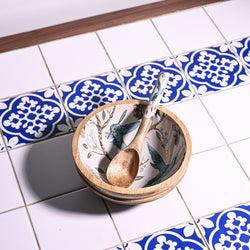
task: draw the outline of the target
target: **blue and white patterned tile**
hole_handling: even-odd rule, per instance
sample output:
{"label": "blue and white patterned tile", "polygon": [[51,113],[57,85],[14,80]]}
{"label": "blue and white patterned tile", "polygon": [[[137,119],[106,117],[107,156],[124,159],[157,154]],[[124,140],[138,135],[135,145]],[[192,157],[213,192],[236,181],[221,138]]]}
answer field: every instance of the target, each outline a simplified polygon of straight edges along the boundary
{"label": "blue and white patterned tile", "polygon": [[0,129],[0,152],[4,151],[5,149],[4,143],[2,138],[3,134],[2,136],[2,132]]}
{"label": "blue and white patterned tile", "polygon": [[[205,245],[200,234],[198,230],[193,222],[190,222],[177,227],[176,227],[147,236],[142,238],[138,240],[125,243],[125,250],[148,250],[155,249],[159,250],[168,249],[189,250],[193,249],[198,250],[206,249]],[[116,250],[120,249],[118,246]]]}
{"label": "blue and white patterned tile", "polygon": [[249,82],[250,78],[239,59],[235,55],[227,44],[221,44],[223,45],[208,48],[191,52],[187,54],[177,56],[177,60],[178,60],[187,76],[199,95],[203,95],[207,93],[221,90]]}
{"label": "blue and white patterned tile", "polygon": [[[211,249],[225,250],[228,249],[235,249],[250,250],[250,204],[248,204],[220,212],[215,214],[210,217],[203,219],[198,220],[197,222],[202,233],[206,239]],[[202,223],[203,220],[206,223]]]}
{"label": "blue and white patterned tile", "polygon": [[119,70],[121,78],[125,84],[129,94],[132,99],[137,99],[141,100],[148,101],[150,97],[156,80],[160,72],[163,71],[170,73],[170,79],[162,98],[161,104],[164,105],[164,104],[177,102],[189,98],[194,98],[195,94],[183,75],[173,59],[174,58],[168,58],[166,59],[152,62],[140,65],[134,66],[130,68]]}
{"label": "blue and white patterned tile", "polygon": [[54,88],[50,88],[48,89],[3,100],[0,103],[0,126],[8,148],[12,148],[54,136],[68,132],[72,129],[71,128],[56,92]]}
{"label": "blue and white patterned tile", "polygon": [[113,72],[106,74],[97,76],[79,81],[75,81],[66,85],[61,85],[57,87],[70,117],[73,121],[74,127],[77,127],[81,120],[92,111],[97,108],[111,102],[128,99],[126,92],[119,80],[115,72]]}
{"label": "blue and white patterned tile", "polygon": [[245,64],[248,69],[250,69],[250,37],[246,37],[246,38],[240,40],[234,41],[231,42],[231,45],[236,49],[237,53]]}

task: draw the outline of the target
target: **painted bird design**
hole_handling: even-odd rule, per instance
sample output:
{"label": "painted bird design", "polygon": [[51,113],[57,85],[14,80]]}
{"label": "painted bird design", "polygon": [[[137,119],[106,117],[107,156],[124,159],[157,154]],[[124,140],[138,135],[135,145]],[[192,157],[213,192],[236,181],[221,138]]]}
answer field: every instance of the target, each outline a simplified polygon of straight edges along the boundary
{"label": "painted bird design", "polygon": [[177,153],[175,156],[172,160],[170,164],[166,165],[164,161],[158,152],[147,142],[148,149],[151,156],[151,158],[153,162],[150,162],[151,166],[156,169],[160,171],[159,172],[155,177],[148,181],[148,183],[144,186],[147,187],[152,186],[157,184],[161,182],[162,177],[166,176],[175,164],[177,157]]}
{"label": "painted bird design", "polygon": [[105,136],[107,139],[111,139],[111,141],[110,142],[114,144],[117,148],[121,150],[125,148],[127,146],[124,141],[123,139],[124,135],[125,135],[131,132],[137,128],[139,126],[140,122],[138,121],[130,123],[123,125],[121,125],[121,123],[125,116],[126,116],[127,110],[125,110],[119,120],[118,123],[112,124],[110,127],[110,132],[105,132]]}

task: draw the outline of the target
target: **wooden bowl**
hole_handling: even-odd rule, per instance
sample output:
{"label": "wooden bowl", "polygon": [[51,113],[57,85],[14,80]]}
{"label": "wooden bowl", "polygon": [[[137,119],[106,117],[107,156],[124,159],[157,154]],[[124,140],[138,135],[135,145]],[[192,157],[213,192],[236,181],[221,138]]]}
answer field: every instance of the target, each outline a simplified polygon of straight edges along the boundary
{"label": "wooden bowl", "polygon": [[142,152],[142,157],[138,175],[134,183],[128,188],[116,187],[108,183],[106,176],[106,170],[112,158],[123,148],[128,145],[135,135],[145,108],[146,102],[134,100],[126,100],[108,104],[97,109],[87,116],[79,125],[75,133],[72,144],[73,150],[73,155],[78,171],[89,186],[98,194],[117,200],[134,200],[146,199],[152,197],[158,197],[157,194],[166,193],[175,187],[185,175],[191,155],[191,140],[187,129],[178,117],[163,107],[159,106],[151,127],[144,144]]}

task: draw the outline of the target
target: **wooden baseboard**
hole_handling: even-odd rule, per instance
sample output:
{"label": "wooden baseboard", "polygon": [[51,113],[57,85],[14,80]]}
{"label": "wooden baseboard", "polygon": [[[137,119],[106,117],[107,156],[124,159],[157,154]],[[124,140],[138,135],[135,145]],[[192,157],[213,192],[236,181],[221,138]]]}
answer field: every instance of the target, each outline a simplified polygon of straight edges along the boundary
{"label": "wooden baseboard", "polygon": [[132,8],[114,12],[100,15],[83,19],[48,27],[18,34],[12,35],[6,37],[0,38],[0,53],[16,49],[22,48],[47,42],[71,36],[94,31],[118,25],[136,21],[145,19],[169,13],[194,7],[201,6],[216,2],[223,1],[225,0],[167,0],[155,3]]}

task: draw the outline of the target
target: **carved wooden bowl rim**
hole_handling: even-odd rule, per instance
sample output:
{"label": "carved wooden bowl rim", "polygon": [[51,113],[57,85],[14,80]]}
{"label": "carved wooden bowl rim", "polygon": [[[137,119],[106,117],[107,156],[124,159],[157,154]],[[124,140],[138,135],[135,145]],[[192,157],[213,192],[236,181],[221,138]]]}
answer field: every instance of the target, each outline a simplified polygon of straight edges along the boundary
{"label": "carved wooden bowl rim", "polygon": [[75,132],[72,143],[72,149],[74,160],[76,164],[77,169],[84,180],[86,181],[87,185],[95,189],[98,189],[99,193],[101,191],[102,195],[108,195],[115,198],[133,199],[133,198],[137,199],[141,197],[149,197],[158,193],[169,191],[177,185],[185,175],[191,157],[192,149],[191,139],[188,131],[186,127],[180,119],[173,113],[167,109],[159,105],[157,109],[166,114],[174,120],[178,125],[183,132],[186,143],[186,152],[184,158],[180,167],[172,176],[158,184],[149,187],[141,188],[126,188],[114,186],[101,180],[97,178],[88,171],[81,160],[78,151],[78,140],[82,129],[91,118],[98,113],[110,107],[119,105],[128,104],[134,104],[132,105],[140,104],[145,105],[148,103],[144,101],[134,100],[124,100],[107,104],[98,108],[85,117],[78,126]]}

